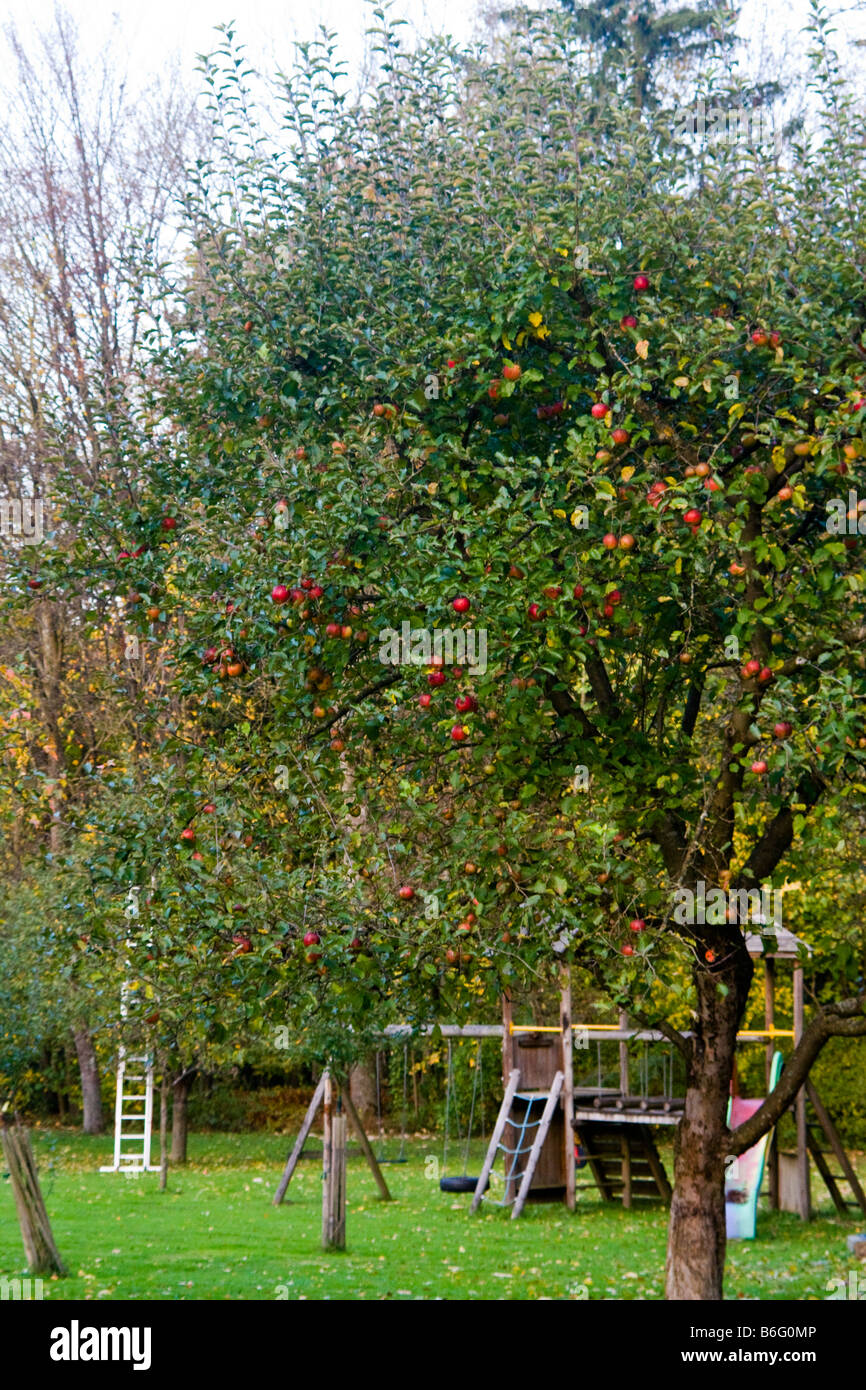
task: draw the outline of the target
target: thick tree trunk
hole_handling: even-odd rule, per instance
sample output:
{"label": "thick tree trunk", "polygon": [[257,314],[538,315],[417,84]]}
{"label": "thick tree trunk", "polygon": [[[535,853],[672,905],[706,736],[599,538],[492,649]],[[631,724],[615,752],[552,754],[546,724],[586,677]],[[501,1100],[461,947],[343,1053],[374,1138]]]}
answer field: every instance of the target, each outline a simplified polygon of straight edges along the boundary
{"label": "thick tree trunk", "polygon": [[726,996],[719,992],[719,980],[709,972],[697,972],[698,1015],[693,1054],[689,1066],[684,1114],[675,1140],[674,1189],[670,1214],[666,1268],[666,1298],[673,1300],[721,1300],[726,1241],[724,1187],[727,1127],[726,1112],[735,1051],[739,1015],[737,983],[726,976],[729,992]]}
{"label": "thick tree trunk", "polygon": [[185,1073],[172,1082],[172,1116],[170,1160],[172,1164],[182,1165],[187,1162],[188,1113],[188,1098],[193,1078],[192,1073]]}
{"label": "thick tree trunk", "polygon": [[83,1132],[87,1134],[101,1134],[104,1129],[100,1078],[97,1059],[90,1031],[85,1025],[72,1030],[79,1066],[83,1106]]}
{"label": "thick tree trunk", "polygon": [[13,1191],[29,1272],[34,1275],[50,1274],[65,1275],[66,1271],[56,1246],[43,1199],[27,1131],[18,1117],[11,1123],[7,1115],[0,1112],[0,1135],[3,1156]]}
{"label": "thick tree trunk", "polygon": [[349,1080],[350,1095],[355,1109],[363,1123],[369,1126],[376,1118],[377,1113],[376,1094],[376,1077],[374,1068],[367,1063],[358,1063],[351,1068]]}

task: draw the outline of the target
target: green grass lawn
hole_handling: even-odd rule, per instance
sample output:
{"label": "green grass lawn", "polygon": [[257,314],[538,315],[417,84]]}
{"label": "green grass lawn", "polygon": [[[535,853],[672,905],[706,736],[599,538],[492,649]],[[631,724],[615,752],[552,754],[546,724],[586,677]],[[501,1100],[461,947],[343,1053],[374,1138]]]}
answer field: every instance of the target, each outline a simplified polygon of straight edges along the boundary
{"label": "green grass lawn", "polygon": [[[581,1192],[573,1216],[560,1205],[530,1206],[520,1220],[512,1223],[504,1210],[489,1207],[470,1219],[468,1198],[442,1194],[434,1177],[425,1176],[425,1156],[441,1156],[438,1141],[417,1139],[408,1144],[409,1162],[384,1169],[396,1201],[382,1204],[363,1159],[352,1157],[348,1173],[348,1250],[325,1256],[320,1249],[320,1164],[314,1160],[300,1163],[283,1208],[270,1204],[289,1142],[277,1135],[192,1134],[189,1167],[171,1171],[168,1192],[159,1194],[157,1174],[135,1178],[96,1171],[110,1157],[111,1139],[84,1138],[66,1131],[36,1130],[32,1139],[55,1237],[72,1276],[45,1284],[46,1298],[145,1300],[354,1299],[573,1299],[588,1296],[593,1299],[653,1299],[661,1297],[667,1214],[661,1207],[630,1212],[602,1204],[594,1192]],[[757,1240],[729,1245],[726,1284],[727,1298],[825,1299],[827,1280],[863,1266],[847,1256],[845,1234],[866,1227],[866,1220],[844,1222],[834,1215],[822,1185],[812,1188],[821,1214],[808,1226],[791,1214],[759,1213]],[[0,1276],[23,1274],[22,1247],[8,1180],[0,1182]],[[474,1154],[469,1170],[477,1172],[480,1159]]]}

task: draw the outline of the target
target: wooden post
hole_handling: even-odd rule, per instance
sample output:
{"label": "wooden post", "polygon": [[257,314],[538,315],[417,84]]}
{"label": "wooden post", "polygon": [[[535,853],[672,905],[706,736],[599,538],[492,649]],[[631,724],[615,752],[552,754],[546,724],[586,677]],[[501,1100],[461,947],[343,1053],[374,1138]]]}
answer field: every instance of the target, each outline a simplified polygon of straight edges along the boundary
{"label": "wooden post", "polygon": [[322,1244],[324,1249],[329,1249],[328,1236],[330,1232],[330,1214],[331,1192],[330,1178],[332,1162],[331,1150],[332,1134],[332,1104],[333,1098],[331,1081],[329,1073],[325,1071],[322,1078],[323,1144],[322,1189]]}
{"label": "wooden post", "polygon": [[513,1038],[511,1032],[511,1027],[513,1020],[512,1000],[509,992],[503,992],[502,999],[503,1035],[502,1042],[502,1082],[503,1092],[507,1089],[511,1073],[514,1068],[513,1061]]}
{"label": "wooden post", "polygon": [[[776,1128],[774,1127],[767,1146],[766,1163],[768,1179],[770,1208],[775,1210],[779,1210],[779,1163]],[[775,958],[767,956],[764,965],[765,1027],[769,1034],[775,1027]],[[765,1057],[766,1087],[769,1088],[773,1057],[775,1050],[775,1039],[769,1035],[766,1046]]]}
{"label": "wooden post", "polygon": [[632,1207],[632,1183],[630,1146],[626,1131],[622,1129],[620,1135],[621,1161],[622,1191],[622,1206],[627,1209]]}
{"label": "wooden post", "polygon": [[27,1131],[16,1113],[12,1123],[5,1112],[0,1111],[0,1140],[18,1217],[29,1272],[33,1275],[66,1275],[66,1270],[56,1246],[39,1184],[37,1170]]}
{"label": "wooden post", "polygon": [[[325,1109],[325,1141],[323,1161],[323,1196],[322,1249],[327,1250],[344,1250],[346,1243],[346,1115],[340,1111],[331,1114],[331,1096],[327,1094]],[[326,1092],[331,1090],[329,1082]]]}
{"label": "wooden post", "polygon": [[385,1201],[393,1200],[390,1192],[353,1102],[347,1085],[342,1090],[341,1094],[344,1107],[358,1138],[361,1149],[375,1179],[381,1198]]}
{"label": "wooden post", "polygon": [[564,965],[561,972],[561,997],[562,1067],[564,1079],[562,1095],[564,1118],[563,1126],[565,1150],[566,1206],[569,1211],[574,1211],[576,1194],[573,1121],[574,1099],[573,1042],[570,968]]}
{"label": "wooden post", "polygon": [[[806,1100],[805,1087],[800,1087],[795,1100],[795,1112],[797,1139],[797,1197],[799,1214],[802,1220],[807,1221],[811,1218],[809,1155],[807,1139]],[[805,1024],[804,993],[804,977],[802,964],[798,962],[794,964],[793,983],[793,1016],[794,1046],[798,1045],[803,1033]]]}
{"label": "wooden post", "polygon": [[[627,1096],[629,1092],[629,1066],[628,1043],[627,1038],[619,1041],[619,1061],[620,1089],[623,1096]],[[628,1016],[626,1012],[620,1010],[619,1017],[619,1030],[624,1031],[629,1028]]]}
{"label": "wooden post", "polygon": [[279,1184],[273,1200],[274,1205],[280,1205],[283,1200],[319,1107],[323,1100],[327,1073],[324,1073],[318,1084],[306,1113],[296,1142],[288,1158]]}
{"label": "wooden post", "polygon": [[168,1122],[168,1089],[167,1064],[164,1055],[161,1059],[160,1119],[159,1127],[160,1167],[159,1190],[164,1192],[167,1187],[168,1163],[168,1142],[167,1138]]}

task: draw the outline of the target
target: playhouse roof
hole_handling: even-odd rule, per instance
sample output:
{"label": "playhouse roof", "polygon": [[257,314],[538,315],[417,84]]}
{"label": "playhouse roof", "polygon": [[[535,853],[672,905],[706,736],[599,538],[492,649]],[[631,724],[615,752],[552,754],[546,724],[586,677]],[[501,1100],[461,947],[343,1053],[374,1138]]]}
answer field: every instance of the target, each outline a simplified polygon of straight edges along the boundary
{"label": "playhouse roof", "polygon": [[768,956],[778,959],[798,959],[803,951],[810,955],[813,948],[785,928],[767,925],[759,932],[750,932],[746,934],[746,945],[750,955],[754,957]]}

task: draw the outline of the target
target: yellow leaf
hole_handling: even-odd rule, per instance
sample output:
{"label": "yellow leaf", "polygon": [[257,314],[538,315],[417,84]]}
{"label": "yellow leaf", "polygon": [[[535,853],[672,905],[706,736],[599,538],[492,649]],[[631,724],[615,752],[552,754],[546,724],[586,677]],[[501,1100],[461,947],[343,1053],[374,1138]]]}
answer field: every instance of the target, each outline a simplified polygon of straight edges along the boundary
{"label": "yellow leaf", "polygon": [[627,465],[622,468],[620,475],[623,481],[629,481],[636,471],[635,466]]}
{"label": "yellow leaf", "polygon": [[648,340],[640,340],[636,345],[636,351],[638,355],[642,360],[647,360],[649,344]]}
{"label": "yellow leaf", "polygon": [[503,345],[507,351],[511,351],[511,343],[509,339],[506,335],[502,335],[502,341]]}
{"label": "yellow leaf", "polygon": [[689,378],[685,376],[679,376],[674,379],[674,385],[680,388],[686,388],[689,384]]}
{"label": "yellow leaf", "polygon": [[557,253],[564,257],[568,257],[569,253],[568,249],[564,247],[559,247],[554,249],[556,249]]}
{"label": "yellow leaf", "polygon": [[678,557],[675,562],[675,573],[681,574],[682,570],[682,557]]}
{"label": "yellow leaf", "polygon": [[566,519],[566,512],[561,509],[553,509],[553,515],[560,519]]}
{"label": "yellow leaf", "polygon": [[537,311],[529,314],[528,319],[529,323],[534,327],[539,327],[543,321],[543,315]]}

